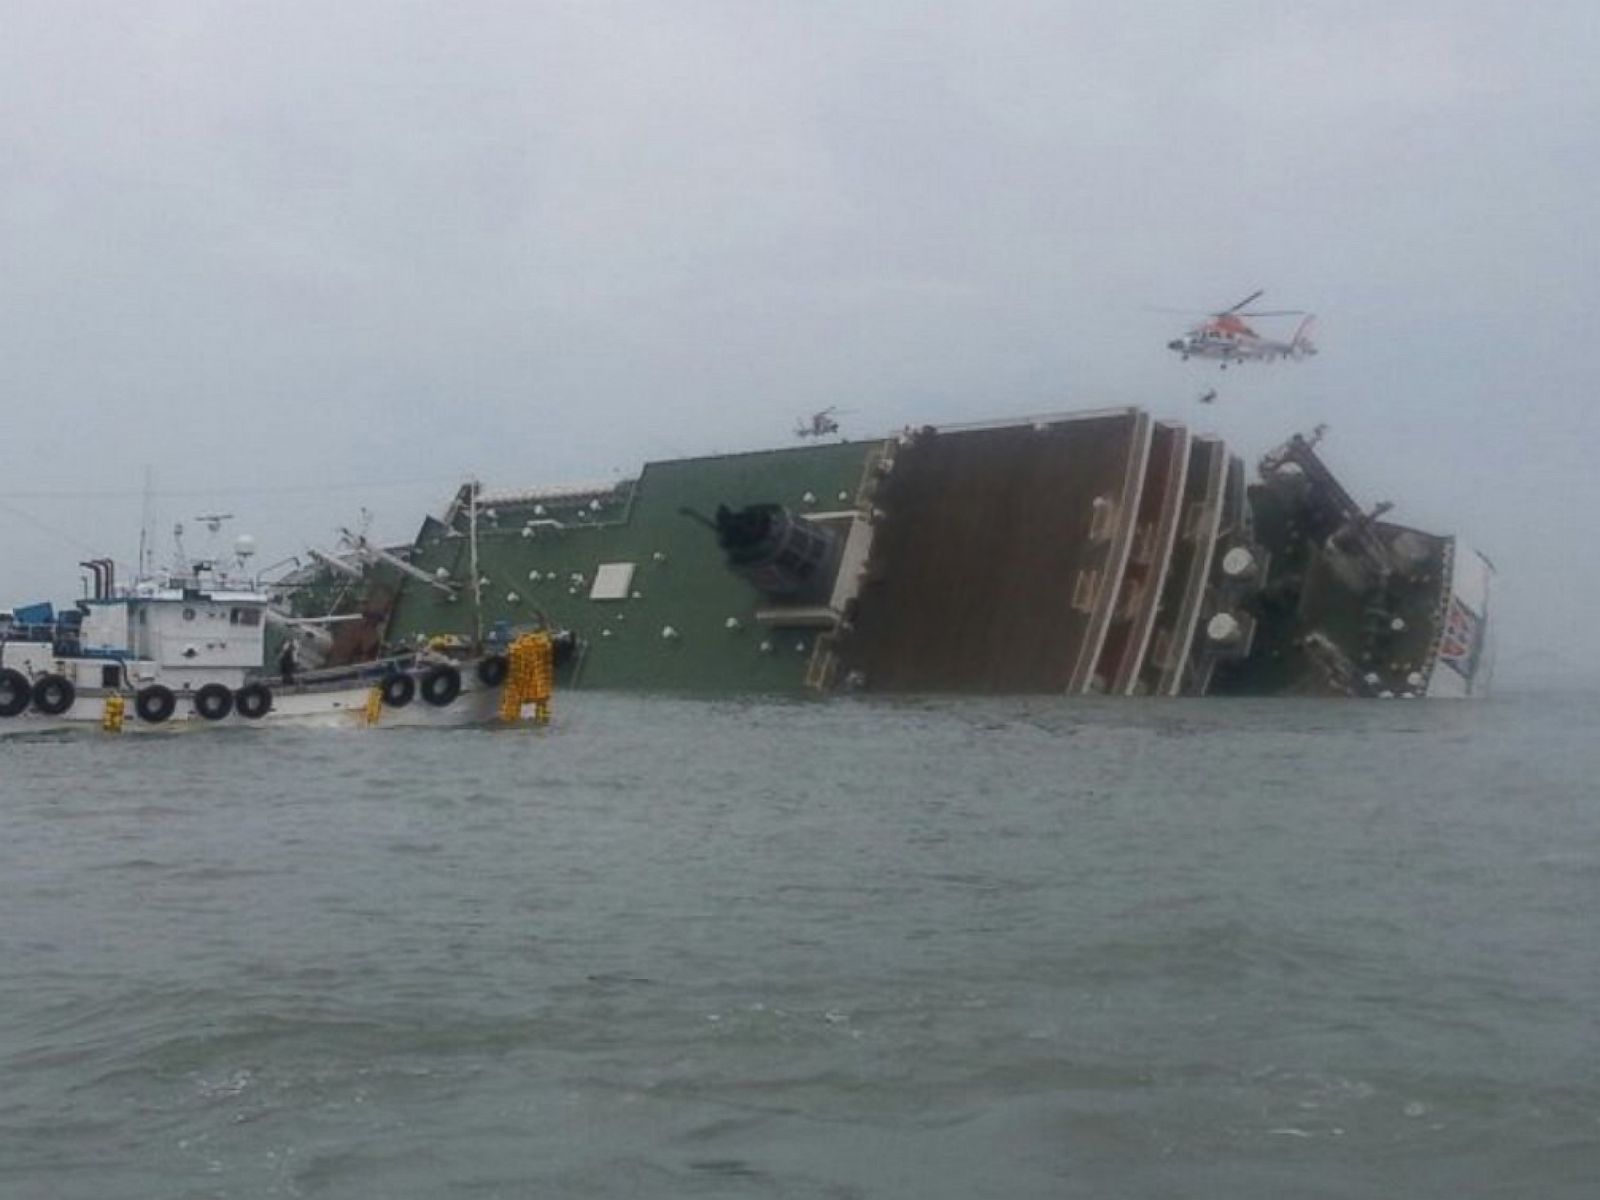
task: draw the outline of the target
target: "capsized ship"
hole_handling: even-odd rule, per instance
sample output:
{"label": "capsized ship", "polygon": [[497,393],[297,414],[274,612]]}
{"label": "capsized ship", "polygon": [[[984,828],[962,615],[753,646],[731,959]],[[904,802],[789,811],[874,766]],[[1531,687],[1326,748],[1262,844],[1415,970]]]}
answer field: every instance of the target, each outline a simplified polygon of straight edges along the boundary
{"label": "capsized ship", "polygon": [[[442,514],[423,523],[387,614],[387,641],[402,644],[491,621],[569,629],[578,639],[563,682],[578,688],[743,692],[1030,693],[1196,696],[1215,695],[1470,696],[1486,686],[1490,564],[1451,537],[1408,528],[1356,503],[1316,453],[1316,439],[1296,436],[1261,459],[1254,477],[1222,441],[1131,408],[957,427],[911,429],[894,438],[655,462],[624,483],[497,493],[466,484]],[[471,588],[428,586],[427,579],[469,581]]]}

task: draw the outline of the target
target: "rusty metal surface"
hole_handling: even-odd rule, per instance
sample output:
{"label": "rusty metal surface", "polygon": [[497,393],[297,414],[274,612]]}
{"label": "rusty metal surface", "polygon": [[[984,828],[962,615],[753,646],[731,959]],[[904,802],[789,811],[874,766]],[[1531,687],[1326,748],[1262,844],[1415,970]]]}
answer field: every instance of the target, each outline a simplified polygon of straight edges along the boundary
{"label": "rusty metal surface", "polygon": [[[1119,573],[1136,506],[1129,503],[1098,539],[1090,537],[1097,497],[1120,498],[1137,480],[1133,459],[1149,447],[1144,414],[1125,411],[1045,424],[916,435],[896,452],[894,469],[879,488],[878,507],[884,510],[851,633],[837,648],[843,669],[863,673],[867,687],[874,691],[1059,692],[1067,689],[1087,652],[1093,662],[1095,624],[1115,596],[1115,580],[1105,583],[1109,567]],[[1099,594],[1085,612],[1072,604],[1085,571],[1101,572]]]}

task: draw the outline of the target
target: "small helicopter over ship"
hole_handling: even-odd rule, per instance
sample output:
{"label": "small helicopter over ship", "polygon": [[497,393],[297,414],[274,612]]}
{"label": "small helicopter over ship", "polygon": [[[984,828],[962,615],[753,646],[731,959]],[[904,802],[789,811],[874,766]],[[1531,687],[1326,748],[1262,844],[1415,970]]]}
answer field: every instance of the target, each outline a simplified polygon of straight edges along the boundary
{"label": "small helicopter over ship", "polygon": [[840,428],[837,417],[843,413],[835,405],[811,414],[808,418],[797,421],[793,434],[798,438],[820,438],[836,434]]}
{"label": "small helicopter over ship", "polygon": [[[1225,370],[1229,363],[1270,362],[1284,359],[1299,360],[1315,355],[1318,349],[1310,338],[1315,316],[1303,310],[1250,311],[1246,307],[1264,295],[1264,291],[1259,289],[1227,309],[1212,313],[1182,336],[1167,343],[1167,348],[1176,352],[1186,361],[1192,357],[1218,361],[1221,368]],[[1261,336],[1245,319],[1300,316],[1302,320],[1290,338],[1284,340]]]}

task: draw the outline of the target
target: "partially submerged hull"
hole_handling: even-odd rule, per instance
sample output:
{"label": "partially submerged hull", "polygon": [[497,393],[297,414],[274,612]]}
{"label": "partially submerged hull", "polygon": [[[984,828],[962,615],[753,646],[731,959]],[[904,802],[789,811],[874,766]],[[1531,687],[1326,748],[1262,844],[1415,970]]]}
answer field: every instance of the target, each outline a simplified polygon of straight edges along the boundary
{"label": "partially submerged hull", "polygon": [[[469,487],[422,529],[408,559],[421,577],[471,581],[484,621],[542,621],[574,631],[579,651],[564,673],[565,685],[629,690],[820,691],[1178,695],[1477,695],[1484,689],[1490,567],[1450,538],[1396,525],[1358,507],[1315,453],[1314,443],[1296,437],[1262,461],[1255,482],[1223,442],[1130,408],[958,428],[909,430],[894,439],[652,463],[635,480],[599,487],[484,495]],[[466,627],[470,608],[439,588],[403,580],[387,622],[391,642]]]}

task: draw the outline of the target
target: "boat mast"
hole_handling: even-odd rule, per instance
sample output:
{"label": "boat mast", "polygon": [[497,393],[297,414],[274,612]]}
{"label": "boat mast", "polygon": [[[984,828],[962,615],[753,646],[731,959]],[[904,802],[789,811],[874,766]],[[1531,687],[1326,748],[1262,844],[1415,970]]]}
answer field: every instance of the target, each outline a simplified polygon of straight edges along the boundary
{"label": "boat mast", "polygon": [[135,581],[149,578],[151,574],[149,557],[153,549],[151,545],[153,518],[153,469],[147,463],[144,469],[144,483],[142,503],[139,557]]}
{"label": "boat mast", "polygon": [[474,636],[474,647],[481,646],[483,640],[481,592],[482,588],[478,562],[478,498],[481,485],[477,479],[469,479],[468,484],[469,557],[472,585]]}

